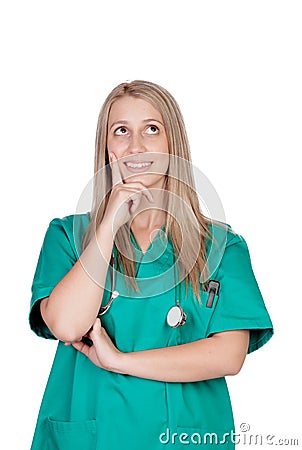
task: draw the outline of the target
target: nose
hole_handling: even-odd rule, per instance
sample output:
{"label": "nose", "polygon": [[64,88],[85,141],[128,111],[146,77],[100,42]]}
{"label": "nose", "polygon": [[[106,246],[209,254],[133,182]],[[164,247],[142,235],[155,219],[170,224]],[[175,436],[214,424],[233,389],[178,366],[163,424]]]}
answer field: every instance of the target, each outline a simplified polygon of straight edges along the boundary
{"label": "nose", "polygon": [[134,133],[132,133],[129,143],[128,149],[129,153],[141,153],[145,151],[144,143],[143,142],[143,138],[140,133],[136,132]]}

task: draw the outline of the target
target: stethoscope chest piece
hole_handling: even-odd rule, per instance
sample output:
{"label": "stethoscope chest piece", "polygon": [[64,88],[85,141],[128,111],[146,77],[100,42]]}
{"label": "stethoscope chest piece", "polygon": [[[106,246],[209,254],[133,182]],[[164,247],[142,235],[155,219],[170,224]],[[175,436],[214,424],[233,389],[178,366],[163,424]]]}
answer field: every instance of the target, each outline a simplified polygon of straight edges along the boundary
{"label": "stethoscope chest piece", "polygon": [[187,317],[184,311],[177,300],[177,305],[170,308],[167,315],[167,322],[170,327],[175,328],[182,326],[185,324]]}

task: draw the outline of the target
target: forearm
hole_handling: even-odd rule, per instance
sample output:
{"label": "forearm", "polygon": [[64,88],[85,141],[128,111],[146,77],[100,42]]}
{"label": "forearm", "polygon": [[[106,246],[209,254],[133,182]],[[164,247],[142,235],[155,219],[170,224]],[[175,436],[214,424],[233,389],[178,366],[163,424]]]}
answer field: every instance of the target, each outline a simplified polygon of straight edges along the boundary
{"label": "forearm", "polygon": [[248,330],[240,330],[219,333],[209,338],[178,346],[127,353],[123,353],[119,355],[115,362],[116,366],[111,370],[121,373],[143,378],[167,382],[191,382],[217,378],[238,373],[244,361],[247,351],[249,339],[249,334]]}
{"label": "forearm", "polygon": [[70,342],[80,339],[91,327],[98,313],[101,304],[108,267],[112,251],[114,238],[110,226],[101,224],[97,230],[95,237],[88,245],[81,255],[79,259],[71,269],[52,291],[49,297],[41,302],[41,313],[44,320],[54,335],[59,339],[66,342]]}

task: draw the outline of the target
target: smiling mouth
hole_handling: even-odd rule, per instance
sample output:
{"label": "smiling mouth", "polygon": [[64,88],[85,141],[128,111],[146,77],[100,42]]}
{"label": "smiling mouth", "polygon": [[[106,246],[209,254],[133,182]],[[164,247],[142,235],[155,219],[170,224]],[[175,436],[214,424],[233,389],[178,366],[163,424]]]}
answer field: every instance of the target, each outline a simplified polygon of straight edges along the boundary
{"label": "smiling mouth", "polygon": [[134,173],[140,173],[147,172],[153,163],[153,161],[145,162],[131,161],[133,162],[124,162],[124,164],[129,172]]}
{"label": "smiling mouth", "polygon": [[127,168],[138,169],[142,169],[147,168],[151,166],[153,162],[151,161],[147,162],[126,162],[124,163]]}

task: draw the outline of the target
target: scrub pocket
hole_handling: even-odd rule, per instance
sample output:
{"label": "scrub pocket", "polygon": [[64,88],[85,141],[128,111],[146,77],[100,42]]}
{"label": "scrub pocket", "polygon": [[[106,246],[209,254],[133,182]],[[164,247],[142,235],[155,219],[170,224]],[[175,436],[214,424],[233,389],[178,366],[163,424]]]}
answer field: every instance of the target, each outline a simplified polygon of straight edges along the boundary
{"label": "scrub pocket", "polygon": [[69,422],[65,421],[57,421],[50,418],[49,417],[48,422],[47,450],[96,450],[97,435],[96,432],[96,420],[76,421]]}
{"label": "scrub pocket", "polygon": [[215,310],[217,302],[219,302],[219,295],[215,295],[212,303],[211,307],[206,306],[208,301],[209,296],[208,292],[202,291],[201,294],[201,305],[197,300],[193,300],[189,302],[184,301],[182,306],[187,315],[187,321],[183,326],[176,329],[179,335],[178,344],[183,344],[191,342],[208,337],[208,332],[210,325],[211,319]]}
{"label": "scrub pocket", "polygon": [[[204,316],[205,314],[206,320],[205,333],[205,337],[207,337],[210,323],[212,316],[216,307],[216,305],[219,299],[219,295],[215,294],[213,300],[212,306],[210,307],[204,306],[203,311]],[[208,299],[208,294],[207,292],[205,296],[207,302]]]}

